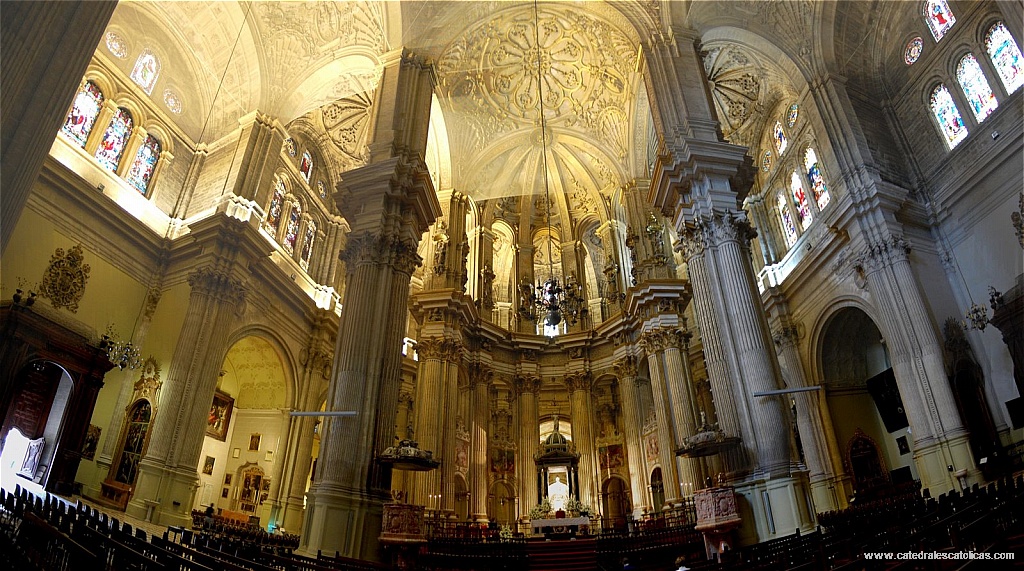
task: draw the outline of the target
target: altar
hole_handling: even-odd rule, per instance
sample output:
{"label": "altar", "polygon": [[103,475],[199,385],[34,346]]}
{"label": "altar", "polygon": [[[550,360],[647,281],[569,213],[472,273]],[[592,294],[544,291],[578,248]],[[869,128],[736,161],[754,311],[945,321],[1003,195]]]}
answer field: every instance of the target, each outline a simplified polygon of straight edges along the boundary
{"label": "altar", "polygon": [[538,519],[531,520],[531,530],[534,535],[538,535],[543,533],[558,534],[569,534],[573,535],[580,534],[589,534],[589,529],[591,521],[589,517],[566,517],[564,518]]}

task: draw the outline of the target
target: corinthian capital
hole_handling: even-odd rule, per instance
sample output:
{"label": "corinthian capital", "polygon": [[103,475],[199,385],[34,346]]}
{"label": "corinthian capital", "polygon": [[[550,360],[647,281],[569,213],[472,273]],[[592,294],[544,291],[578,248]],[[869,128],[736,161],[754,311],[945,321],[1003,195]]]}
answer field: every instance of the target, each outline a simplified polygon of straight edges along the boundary
{"label": "corinthian capital", "polygon": [[579,390],[590,391],[592,387],[592,374],[588,371],[565,374],[564,381],[570,394]]}
{"label": "corinthian capital", "polygon": [[531,393],[535,395],[539,393],[541,386],[541,381],[540,377],[533,375],[516,375],[512,381],[513,390],[518,396],[527,393]]}
{"label": "corinthian capital", "polygon": [[855,263],[870,273],[898,262],[908,260],[911,249],[910,243],[901,235],[892,235],[883,239],[869,242],[857,259]]}
{"label": "corinthian capital", "polygon": [[494,373],[492,369],[486,365],[479,363],[471,363],[469,367],[469,386],[472,388],[479,384],[489,385],[494,375]]}
{"label": "corinthian capital", "polygon": [[636,357],[632,355],[628,355],[614,362],[614,366],[616,373],[620,379],[633,378],[638,374],[638,366]]}
{"label": "corinthian capital", "polygon": [[448,362],[457,361],[461,352],[461,345],[456,341],[444,338],[433,338],[420,341],[415,344],[415,349],[420,357],[425,360],[439,360]]}
{"label": "corinthian capital", "polygon": [[244,301],[247,292],[244,284],[239,280],[235,278],[228,272],[206,266],[197,269],[188,275],[187,280],[193,292],[201,293],[231,304],[238,304]]}

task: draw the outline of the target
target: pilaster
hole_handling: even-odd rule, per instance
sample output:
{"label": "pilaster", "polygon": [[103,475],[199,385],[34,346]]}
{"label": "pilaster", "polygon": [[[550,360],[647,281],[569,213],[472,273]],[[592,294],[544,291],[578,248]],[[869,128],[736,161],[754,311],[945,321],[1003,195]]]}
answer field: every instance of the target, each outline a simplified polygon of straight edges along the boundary
{"label": "pilaster", "polygon": [[572,419],[572,441],[580,455],[579,464],[579,490],[577,490],[578,499],[584,504],[596,507],[600,498],[598,490],[596,452],[594,442],[594,433],[591,423],[593,418],[592,395],[592,377],[589,371],[566,374],[564,380],[569,394],[570,412]]}
{"label": "pilaster", "polygon": [[641,507],[646,506],[648,497],[645,484],[647,471],[641,438],[642,418],[637,378],[638,372],[637,358],[631,354],[615,361],[614,367],[619,380],[619,393],[622,400],[624,440],[625,441],[630,481],[630,488],[635,518],[642,512]]}

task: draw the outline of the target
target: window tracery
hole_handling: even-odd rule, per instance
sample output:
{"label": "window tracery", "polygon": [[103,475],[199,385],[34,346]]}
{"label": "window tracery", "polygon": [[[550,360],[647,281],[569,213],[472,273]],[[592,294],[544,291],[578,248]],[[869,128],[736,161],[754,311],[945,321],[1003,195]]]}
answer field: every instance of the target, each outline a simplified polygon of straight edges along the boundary
{"label": "window tracery", "polygon": [[932,91],[929,102],[930,107],[949,149],[953,149],[966,138],[968,131],[963,121],[959,111],[948,89],[943,84],[939,84]]}
{"label": "window tracery", "polygon": [[103,94],[97,85],[89,80],[85,81],[75,99],[72,107],[60,132],[84,149],[86,142],[101,108],[104,100]]}
{"label": "window tracery", "polygon": [[124,108],[118,108],[104,134],[101,142],[95,154],[97,161],[105,168],[111,171],[116,172],[129,137],[133,128],[133,120],[130,112]]}
{"label": "window tracery", "polygon": [[152,135],[148,135],[146,139],[137,152],[131,166],[125,176],[125,180],[140,192],[146,194],[157,162],[161,151],[161,146],[159,141]]}
{"label": "window tracery", "polygon": [[140,55],[129,77],[145,91],[147,95],[151,95],[160,71],[160,62],[148,47]]}
{"label": "window tracery", "polygon": [[813,148],[809,147],[805,150],[804,163],[807,176],[819,211],[823,211],[830,201],[830,195],[819,167],[817,157]]}
{"label": "window tracery", "polygon": [[956,19],[949,7],[946,0],[929,0],[926,5],[924,13],[924,17],[933,36],[936,42],[940,41],[945,34],[951,29],[956,22]]}
{"label": "window tracery", "polygon": [[1000,21],[994,24],[986,33],[984,41],[986,50],[1005,88],[1007,93],[1013,93],[1024,84],[1024,59],[1017,44],[1004,23]]}
{"label": "window tracery", "polygon": [[977,60],[972,54],[968,53],[961,58],[956,69],[956,77],[970,105],[975,117],[979,123],[983,121],[998,107],[998,103],[986,78]]}

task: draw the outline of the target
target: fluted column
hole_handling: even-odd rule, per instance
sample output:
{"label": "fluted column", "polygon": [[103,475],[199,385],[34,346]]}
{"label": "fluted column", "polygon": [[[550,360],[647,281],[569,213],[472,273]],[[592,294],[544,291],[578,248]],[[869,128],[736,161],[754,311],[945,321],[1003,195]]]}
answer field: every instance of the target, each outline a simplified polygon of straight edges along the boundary
{"label": "fluted column", "polygon": [[[279,526],[292,533],[298,533],[302,528],[305,505],[304,499],[306,486],[310,474],[315,425],[320,419],[313,417],[292,417],[287,435],[287,449],[282,461],[286,464],[281,472],[284,476],[280,483],[280,489],[283,496],[283,516]],[[333,359],[331,339],[334,333],[330,311],[320,310],[317,314],[306,347],[300,355],[300,363],[302,367],[302,378],[299,383],[300,393],[296,399],[296,407],[306,411],[319,409],[323,392],[330,375]]]}
{"label": "fluted column", "polygon": [[[796,404],[797,427],[802,445],[815,507],[819,513],[839,508],[846,503],[844,498],[834,498],[831,493],[816,493],[818,489],[834,483],[837,470],[830,464],[828,446],[820,412],[821,391],[792,393],[792,397]],[[797,346],[799,334],[795,326],[787,326],[776,331],[774,337],[778,352],[780,365],[787,374],[788,388],[793,389],[803,388],[807,386]],[[836,485],[835,490],[844,496],[843,487]],[[840,464],[837,471],[843,470]]]}
{"label": "fluted column", "polygon": [[540,378],[532,375],[519,375],[514,378],[513,387],[517,395],[518,413],[518,447],[517,470],[519,478],[520,513],[524,514],[539,503],[537,488],[536,465],[534,459],[540,444],[540,431],[537,399],[541,385]]}
{"label": "fluted column", "polygon": [[[675,432],[677,449],[682,447],[686,438],[696,433],[699,421],[699,414],[697,410],[696,397],[688,361],[687,350],[691,334],[685,330],[673,330],[668,332],[664,352],[665,375],[668,382],[667,386],[672,406],[673,427]],[[704,475],[699,458],[679,458],[679,481],[687,485],[680,490],[683,496],[690,494],[695,490],[703,487]]]}
{"label": "fluted column", "polygon": [[471,368],[469,381],[473,399],[472,426],[472,452],[470,466],[471,518],[478,522],[485,522],[489,519],[487,515],[488,437],[488,430],[490,415],[488,393],[493,372],[485,366],[478,365]]}
{"label": "fluted column", "polygon": [[[245,285],[232,270],[232,266],[240,272],[241,268],[223,257],[219,260],[211,260],[199,267],[188,276],[191,291],[183,322],[161,394],[160,413],[155,418],[147,451],[140,463],[135,492],[127,510],[130,515],[142,519],[147,515],[147,501],[159,503],[152,514],[154,522],[163,525],[188,525],[191,519],[189,512],[198,480],[197,468],[204,435],[202,428],[205,423],[227,347],[227,340],[245,296]],[[233,219],[221,218],[202,228],[193,228],[197,240],[209,239],[227,250],[237,248],[235,234],[244,224]]]}
{"label": "fluted column", "polygon": [[[459,344],[449,338],[421,339],[416,345],[419,367],[417,378],[416,398],[414,408],[414,438],[421,449],[430,451],[440,457],[446,409],[445,403],[449,402],[449,380],[446,373],[448,368],[446,362],[457,358],[460,348]],[[441,469],[413,474],[414,485],[409,498],[410,503],[429,506],[429,496],[441,493]]]}
{"label": "fluted column", "polygon": [[580,455],[579,462],[579,488],[575,492],[580,501],[597,509],[600,484],[597,480],[596,454],[592,424],[593,414],[592,399],[592,376],[588,371],[566,374],[565,381],[569,393],[570,409],[572,420],[572,441]]}
{"label": "fluted column", "polygon": [[635,514],[642,513],[641,507],[648,507],[648,495],[646,491],[647,468],[643,451],[641,430],[643,421],[637,382],[638,368],[636,356],[628,355],[615,362],[615,368],[619,381],[619,394],[622,402],[623,418],[623,434],[626,447],[632,502]]}
{"label": "fluted column", "polygon": [[722,334],[723,330],[714,308],[714,294],[704,253],[706,244],[702,233],[690,232],[681,236],[681,243],[687,262],[687,269],[692,289],[694,310],[703,346],[706,367],[714,405],[714,412],[720,429],[725,435],[742,438],[741,447],[724,452],[721,456],[725,479],[730,480],[742,477],[749,469],[749,455],[753,436],[745,415],[741,415],[739,402],[743,398],[739,386],[733,384],[730,366],[725,356]]}
{"label": "fluted column", "polygon": [[664,360],[665,331],[645,332],[640,341],[647,355],[654,405],[655,417],[657,424],[658,458],[661,469],[664,488],[664,498],[667,505],[678,503],[682,496],[680,489],[680,482],[675,453],[678,447],[673,423],[672,408],[672,399],[668,389]]}
{"label": "fluted column", "polygon": [[402,341],[407,325],[411,273],[422,262],[416,250],[422,235],[441,212],[424,159],[432,86],[431,71],[426,62],[402,51],[385,53],[383,71],[376,93],[369,164],[345,173],[333,198],[352,229],[345,246],[345,301],[340,323],[328,399],[329,410],[356,411],[356,416],[330,419],[322,439],[317,482],[310,488],[306,522],[298,552],[304,555],[337,551],[350,558],[380,559],[378,536],[382,522],[383,502],[390,499],[390,469],[376,461],[379,455],[394,442],[394,422],[402,379]]}
{"label": "fluted column", "polygon": [[[900,236],[891,236],[869,244],[856,262],[856,269],[866,276],[868,286],[881,318],[880,326],[886,341],[900,394],[906,410],[914,441],[914,456],[924,488],[931,489],[934,496],[957,487],[953,473],[964,468],[977,477],[974,460],[968,445],[966,435],[943,365],[942,351],[918,288],[909,286],[918,283],[909,263],[910,244]],[[954,467],[953,471],[946,469],[950,464]]]}

